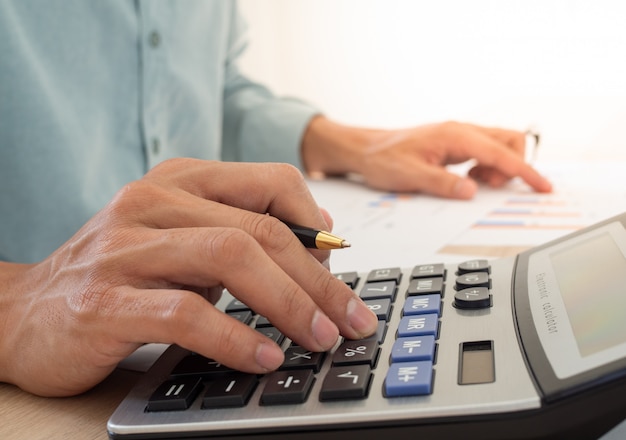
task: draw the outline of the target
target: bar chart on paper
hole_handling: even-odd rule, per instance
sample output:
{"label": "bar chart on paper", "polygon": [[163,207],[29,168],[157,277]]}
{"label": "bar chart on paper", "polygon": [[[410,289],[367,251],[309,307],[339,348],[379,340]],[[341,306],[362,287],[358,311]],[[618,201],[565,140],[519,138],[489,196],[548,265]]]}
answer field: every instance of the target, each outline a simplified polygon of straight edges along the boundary
{"label": "bar chart on paper", "polygon": [[[484,204],[488,209],[468,228],[444,246],[440,252],[453,254],[464,253],[471,248],[474,253],[484,247],[485,255],[496,256],[510,255],[578,230],[622,212],[626,209],[626,192],[623,185],[617,184],[625,179],[616,175],[622,171],[614,167],[599,167],[593,172],[587,172],[587,180],[572,180],[579,174],[562,168],[551,169],[556,190],[549,194],[532,193],[520,186],[511,188],[504,193],[496,194],[488,200],[484,200]],[[607,181],[612,181],[613,185],[606,185]]]}
{"label": "bar chart on paper", "polygon": [[616,198],[621,198],[626,203],[626,198],[613,194],[602,197],[597,194],[569,194],[566,190],[548,195],[526,194],[510,195],[479,218],[466,230],[442,247],[441,252],[452,254],[466,254],[470,248],[474,254],[481,253],[482,247],[486,256],[501,256],[510,255],[578,230],[621,212],[619,205],[626,206],[622,203],[616,203]]}
{"label": "bar chart on paper", "polygon": [[453,261],[461,258],[510,256],[618,214],[626,210],[626,177],[621,164],[585,166],[582,180],[580,164],[566,165],[559,164],[544,171],[556,186],[554,192],[547,194],[535,193],[522,183],[513,181],[507,188],[495,190],[482,187],[473,201],[456,201],[416,194],[397,194],[370,190],[355,182],[333,181],[310,182],[311,190],[321,206],[329,210],[335,221],[334,231],[350,241],[354,247],[333,254],[332,261],[335,268],[370,268],[374,265],[382,266],[410,265],[427,261]]}

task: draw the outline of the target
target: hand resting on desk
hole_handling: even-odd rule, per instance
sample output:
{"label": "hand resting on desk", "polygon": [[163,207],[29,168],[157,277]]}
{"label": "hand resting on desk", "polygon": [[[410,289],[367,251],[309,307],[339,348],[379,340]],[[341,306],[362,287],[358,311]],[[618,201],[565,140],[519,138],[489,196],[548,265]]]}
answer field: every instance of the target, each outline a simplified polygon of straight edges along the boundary
{"label": "hand resting on desk", "polygon": [[[319,116],[311,121],[302,141],[302,156],[305,167],[311,175],[341,175],[351,173],[361,175],[367,185],[377,189],[404,192],[421,192],[447,198],[468,199],[473,197],[477,189],[477,182],[483,182],[493,187],[500,187],[514,177],[520,177],[535,190],[541,192],[551,192],[551,184],[524,160],[525,147],[525,134],[519,131],[454,122],[446,122],[396,130],[380,130],[346,126]],[[469,173],[469,178],[456,175],[445,169],[447,165],[462,163],[473,159],[476,163]]]}
{"label": "hand resting on desk", "polygon": [[336,279],[323,264],[329,252],[307,250],[278,218],[326,230],[330,219],[320,211],[309,192],[299,171],[286,164],[240,164],[174,159],[157,166],[143,178],[124,187],[108,205],[47,259],[35,265],[0,263],[0,378],[35,394],[57,396],[77,394],[92,387],[108,375],[122,359],[146,342],[175,343],[232,367],[249,372],[264,373],[280,366],[284,355],[278,346],[260,333],[226,316],[212,306],[224,288],[267,318],[292,339],[311,350],[322,351],[332,348],[340,333],[354,339],[374,333],[378,320],[343,282]]}

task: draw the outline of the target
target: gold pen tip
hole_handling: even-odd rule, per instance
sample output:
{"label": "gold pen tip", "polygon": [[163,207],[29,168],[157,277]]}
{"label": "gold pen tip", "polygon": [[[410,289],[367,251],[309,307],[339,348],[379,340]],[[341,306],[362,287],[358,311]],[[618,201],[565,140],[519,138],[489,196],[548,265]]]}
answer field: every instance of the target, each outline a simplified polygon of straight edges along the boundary
{"label": "gold pen tip", "polygon": [[349,242],[345,240],[344,239],[341,243],[341,247],[343,248],[347,248],[351,247],[351,246],[350,242]]}

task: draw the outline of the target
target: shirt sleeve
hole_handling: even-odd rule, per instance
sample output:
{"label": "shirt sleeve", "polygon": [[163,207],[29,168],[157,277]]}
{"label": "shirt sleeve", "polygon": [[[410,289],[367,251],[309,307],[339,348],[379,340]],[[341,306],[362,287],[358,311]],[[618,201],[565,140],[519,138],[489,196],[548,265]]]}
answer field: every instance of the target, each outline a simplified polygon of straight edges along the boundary
{"label": "shirt sleeve", "polygon": [[240,71],[237,62],[247,45],[246,34],[246,26],[241,16],[235,11],[232,23],[231,38],[228,46],[229,52],[226,60],[225,71],[222,154],[222,159],[228,161],[267,162],[286,162],[302,168],[300,153],[300,145],[304,131],[312,117],[319,113],[318,109],[311,105],[295,98],[277,97],[266,87],[249,79]]}

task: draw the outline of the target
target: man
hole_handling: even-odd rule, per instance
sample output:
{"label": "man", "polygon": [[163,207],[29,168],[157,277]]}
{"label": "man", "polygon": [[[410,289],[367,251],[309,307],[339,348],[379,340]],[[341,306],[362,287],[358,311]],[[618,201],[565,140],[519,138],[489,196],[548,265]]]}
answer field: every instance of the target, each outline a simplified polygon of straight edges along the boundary
{"label": "man", "polygon": [[[176,343],[240,370],[262,373],[277,368],[284,358],[279,346],[212,307],[223,287],[267,317],[293,340],[314,351],[332,348],[340,333],[355,339],[373,333],[377,319],[325,266],[328,253],[305,250],[281,220],[323,229],[332,227],[330,217],[318,209],[296,167],[313,174],[361,174],[369,186],[391,190],[428,192],[444,197],[471,198],[476,190],[476,179],[497,187],[517,175],[538,191],[550,191],[550,184],[523,161],[524,134],[451,122],[396,131],[373,130],[337,125],[303,102],[278,98],[240,74],[236,63],[245,46],[244,30],[234,2],[218,1],[15,1],[0,1],[0,219],[0,379],[41,395],[72,395],[88,389],[107,375],[121,359],[146,342]],[[448,174],[444,165],[477,159],[470,179]],[[232,163],[270,161],[284,164]]]}

